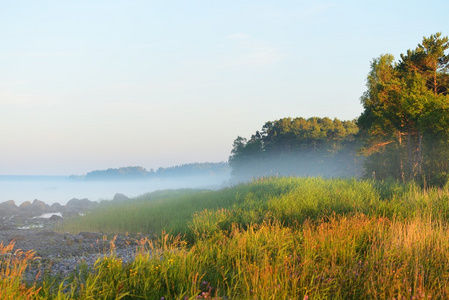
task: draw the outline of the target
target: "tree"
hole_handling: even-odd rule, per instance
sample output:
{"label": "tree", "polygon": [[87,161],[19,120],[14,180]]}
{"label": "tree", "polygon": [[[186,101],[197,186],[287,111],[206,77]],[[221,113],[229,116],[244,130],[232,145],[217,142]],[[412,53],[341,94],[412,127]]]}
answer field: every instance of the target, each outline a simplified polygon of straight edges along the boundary
{"label": "tree", "polygon": [[341,121],[337,119],[321,118],[314,117],[309,119],[301,118],[284,118],[274,121],[267,122],[263,125],[262,130],[257,132],[248,140],[239,136],[234,142],[229,161],[232,168],[232,174],[235,179],[248,179],[259,176],[282,175],[319,176],[344,176],[349,177],[358,175],[359,159],[355,156],[358,145],[355,136],[358,131],[357,126],[354,121]]}
{"label": "tree", "polygon": [[447,94],[448,82],[448,78],[449,56],[444,53],[449,47],[448,37],[442,37],[440,33],[436,33],[428,38],[424,37],[422,43],[414,50],[408,50],[406,55],[402,54],[401,56],[402,60],[400,67],[407,72],[419,74],[425,79],[427,88],[432,91],[434,95],[441,94]]}
{"label": "tree", "polygon": [[435,152],[435,145],[442,149],[447,146],[448,138],[448,107],[449,99],[447,92],[449,87],[448,72],[448,64],[449,58],[444,52],[449,48],[448,37],[441,37],[441,32],[427,38],[423,37],[423,42],[415,49],[401,55],[401,59],[397,64],[391,54],[382,55],[371,63],[371,70],[367,78],[367,90],[361,98],[364,109],[357,123],[365,140],[365,145],[362,149],[363,153],[371,157],[366,162],[366,173],[370,174],[374,172],[377,176],[398,178],[404,181],[409,180],[425,179],[429,182],[438,177],[438,184],[442,184],[441,176],[445,171],[441,169],[441,165],[436,158],[445,160],[449,158],[443,155],[444,151]]}

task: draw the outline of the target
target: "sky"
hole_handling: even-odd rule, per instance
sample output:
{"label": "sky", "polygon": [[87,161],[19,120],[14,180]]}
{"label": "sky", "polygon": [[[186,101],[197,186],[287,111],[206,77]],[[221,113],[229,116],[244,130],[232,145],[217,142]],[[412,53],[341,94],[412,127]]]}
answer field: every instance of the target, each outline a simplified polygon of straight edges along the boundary
{"label": "sky", "polygon": [[40,1],[28,0],[14,1],[0,0],[0,174],[60,175],[83,174],[93,170],[131,166],[141,166],[148,169],[198,162],[219,162],[228,160],[234,139],[238,136],[249,138],[267,122],[286,117],[326,117],[350,120],[357,118],[362,112],[360,97],[366,89],[365,80],[372,60],[382,54],[391,53],[398,59],[400,54],[416,47],[423,37],[439,32],[449,36],[449,1],[382,1],[338,0],[332,1],[244,0],[212,1],[90,0]]}

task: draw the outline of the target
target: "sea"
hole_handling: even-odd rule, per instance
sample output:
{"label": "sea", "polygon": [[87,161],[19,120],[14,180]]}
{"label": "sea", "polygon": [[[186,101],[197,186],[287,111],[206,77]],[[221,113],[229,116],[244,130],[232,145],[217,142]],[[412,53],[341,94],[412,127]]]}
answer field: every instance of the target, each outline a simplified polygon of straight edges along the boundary
{"label": "sea", "polygon": [[0,203],[9,200],[14,200],[17,206],[26,201],[40,200],[50,205],[54,203],[58,203],[64,205],[73,198],[81,199],[86,198],[92,201],[111,200],[117,192],[123,194],[130,198],[138,196],[158,190],[169,189],[215,187],[219,186],[221,182],[203,178],[185,178],[163,179],[154,178],[145,180],[130,180],[122,181],[112,180],[96,181],[74,180],[68,176],[26,175],[0,175]]}

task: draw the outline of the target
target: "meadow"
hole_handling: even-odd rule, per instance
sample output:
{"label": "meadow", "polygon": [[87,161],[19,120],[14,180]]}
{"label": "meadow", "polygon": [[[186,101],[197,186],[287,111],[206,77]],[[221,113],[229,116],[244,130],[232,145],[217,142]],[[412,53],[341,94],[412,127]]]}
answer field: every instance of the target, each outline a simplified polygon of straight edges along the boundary
{"label": "meadow", "polygon": [[79,272],[63,279],[47,277],[43,282],[25,283],[21,278],[25,268],[33,262],[33,252],[18,252],[14,255],[7,255],[10,245],[0,247],[0,299],[7,299],[440,299],[449,299],[449,188],[422,189],[416,185],[393,182],[379,182],[350,179],[296,178],[279,178],[269,177],[216,191],[204,190],[171,190],[154,192],[123,202],[102,202],[98,208],[83,217],[68,221],[58,230],[75,232],[84,231],[98,231],[106,233],[155,233],[157,238],[140,240],[138,254],[133,262],[125,264],[114,255],[113,242],[109,252],[96,263],[94,270],[89,271],[80,266]]}

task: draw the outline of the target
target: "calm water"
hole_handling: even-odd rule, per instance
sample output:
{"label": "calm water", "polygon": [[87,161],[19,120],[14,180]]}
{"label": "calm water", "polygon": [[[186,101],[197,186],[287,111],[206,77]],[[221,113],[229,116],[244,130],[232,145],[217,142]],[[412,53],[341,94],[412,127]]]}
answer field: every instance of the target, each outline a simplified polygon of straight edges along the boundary
{"label": "calm water", "polygon": [[87,198],[92,201],[105,200],[111,200],[116,193],[122,193],[129,197],[134,197],[149,192],[162,189],[175,188],[191,188],[202,187],[222,184],[222,178],[196,178],[158,179],[154,179],[143,181],[73,181],[64,176],[14,176],[0,175],[0,203],[9,200],[14,200],[17,205],[25,201],[31,201],[38,199],[48,204],[57,202],[64,205],[72,198]]}

